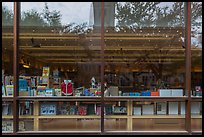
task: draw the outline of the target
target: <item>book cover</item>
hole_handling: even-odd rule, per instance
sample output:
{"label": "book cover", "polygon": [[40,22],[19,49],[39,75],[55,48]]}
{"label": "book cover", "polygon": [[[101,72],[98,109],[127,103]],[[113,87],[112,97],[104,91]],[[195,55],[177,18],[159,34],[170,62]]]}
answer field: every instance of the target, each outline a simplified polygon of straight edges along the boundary
{"label": "book cover", "polygon": [[49,77],[50,69],[49,67],[43,67],[43,71],[42,76],[45,77]]}
{"label": "book cover", "polygon": [[6,86],[2,85],[2,96],[6,96],[6,92],[5,87]]}
{"label": "book cover", "polygon": [[8,115],[9,113],[9,104],[5,103],[3,104],[2,105],[2,115]]}
{"label": "book cover", "polygon": [[14,86],[12,85],[6,85],[6,92],[7,96],[13,96],[14,88]]}

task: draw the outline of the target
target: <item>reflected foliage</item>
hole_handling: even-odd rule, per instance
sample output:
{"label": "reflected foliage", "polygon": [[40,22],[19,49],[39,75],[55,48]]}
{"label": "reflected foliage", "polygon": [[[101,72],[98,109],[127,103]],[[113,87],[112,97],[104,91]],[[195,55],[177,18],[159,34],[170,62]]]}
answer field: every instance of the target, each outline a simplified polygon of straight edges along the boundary
{"label": "reflected foliage", "polygon": [[9,8],[3,5],[2,6],[2,26],[12,26],[13,24],[13,15],[12,11],[8,9]]}
{"label": "reflected foliage", "polygon": [[[172,6],[172,8],[166,6],[164,7],[160,6],[161,2],[126,2],[124,3],[117,3],[116,6],[117,10],[116,15],[116,19],[118,20],[118,24],[117,25],[121,27],[137,28],[146,27],[174,27],[183,26],[184,24],[184,2],[174,2]],[[202,24],[201,20],[202,18],[202,3],[200,2],[192,2],[192,25],[195,26],[201,26]]]}
{"label": "reflected foliage", "polygon": [[46,18],[46,22],[50,25],[48,26],[61,26],[61,18],[62,14],[61,16],[60,11],[55,11],[57,10],[50,11],[48,6],[46,2],[45,5],[45,6],[43,10],[45,12],[42,13],[45,20]]}
{"label": "reflected foliage", "polygon": [[40,13],[39,14],[36,10],[32,9],[30,11],[24,12],[23,12],[21,20],[21,24],[19,25],[24,26],[48,26],[48,23],[46,23]]}

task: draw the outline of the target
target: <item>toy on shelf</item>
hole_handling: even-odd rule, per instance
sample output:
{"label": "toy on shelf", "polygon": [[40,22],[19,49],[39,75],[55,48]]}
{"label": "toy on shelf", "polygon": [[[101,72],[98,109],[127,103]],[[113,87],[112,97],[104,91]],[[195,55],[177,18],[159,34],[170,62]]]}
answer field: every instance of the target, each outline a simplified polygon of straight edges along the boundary
{"label": "toy on shelf", "polygon": [[69,96],[73,95],[73,82],[72,84],[71,80],[63,80],[65,81],[61,83],[61,87],[62,95]]}

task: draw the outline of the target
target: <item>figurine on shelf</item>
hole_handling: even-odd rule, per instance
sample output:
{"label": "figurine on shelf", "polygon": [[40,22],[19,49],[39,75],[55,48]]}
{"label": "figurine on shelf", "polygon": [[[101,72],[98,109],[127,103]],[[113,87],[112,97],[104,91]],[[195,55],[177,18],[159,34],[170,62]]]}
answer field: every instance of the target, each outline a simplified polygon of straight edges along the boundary
{"label": "figurine on shelf", "polygon": [[94,77],[92,77],[91,80],[91,88],[96,88],[96,81]]}
{"label": "figurine on shelf", "polygon": [[72,80],[65,80],[61,83],[61,87],[62,95],[68,96],[72,96],[73,94],[73,85],[71,81]]}

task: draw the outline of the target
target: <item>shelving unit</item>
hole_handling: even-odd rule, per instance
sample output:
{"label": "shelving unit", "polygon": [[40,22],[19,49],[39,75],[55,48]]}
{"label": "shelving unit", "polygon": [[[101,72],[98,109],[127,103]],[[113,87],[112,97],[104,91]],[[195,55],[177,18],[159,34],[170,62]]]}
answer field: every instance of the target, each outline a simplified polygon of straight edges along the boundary
{"label": "shelving unit", "polygon": [[[36,96],[28,97],[21,97],[23,96],[17,98],[22,101],[25,100],[31,100],[34,102],[33,115],[22,115],[18,117],[21,119],[33,119],[34,127],[33,131],[39,131],[39,124],[41,119],[101,119],[100,115],[49,115],[51,116],[40,115],[39,111],[40,109],[40,102],[45,101],[65,101],[85,102],[91,103],[95,103],[100,102],[101,97],[90,97],[82,96],[84,97],[67,96],[57,97],[59,96],[53,97],[34,97]],[[106,97],[104,98],[106,103],[110,104],[110,102],[114,102],[125,101],[127,106],[127,114],[125,115],[105,115],[104,117],[105,121],[107,119],[125,119],[127,120],[126,129],[128,131],[134,131],[133,128],[133,120],[136,119],[143,119],[145,123],[148,119],[185,119],[185,115],[141,115],[139,116],[133,115],[133,102],[136,101],[159,101],[164,98],[164,97],[125,97],[121,96],[122,97]],[[173,101],[178,101],[178,97],[165,97],[167,99],[164,100]],[[192,115],[191,118],[194,119],[202,119],[202,115]],[[192,101],[202,101],[202,97],[192,97]],[[2,116],[2,119],[13,119],[13,116],[9,115],[10,116]],[[187,97],[183,97],[179,100],[187,101]],[[3,96],[3,100],[11,99],[12,98],[4,97]]]}

